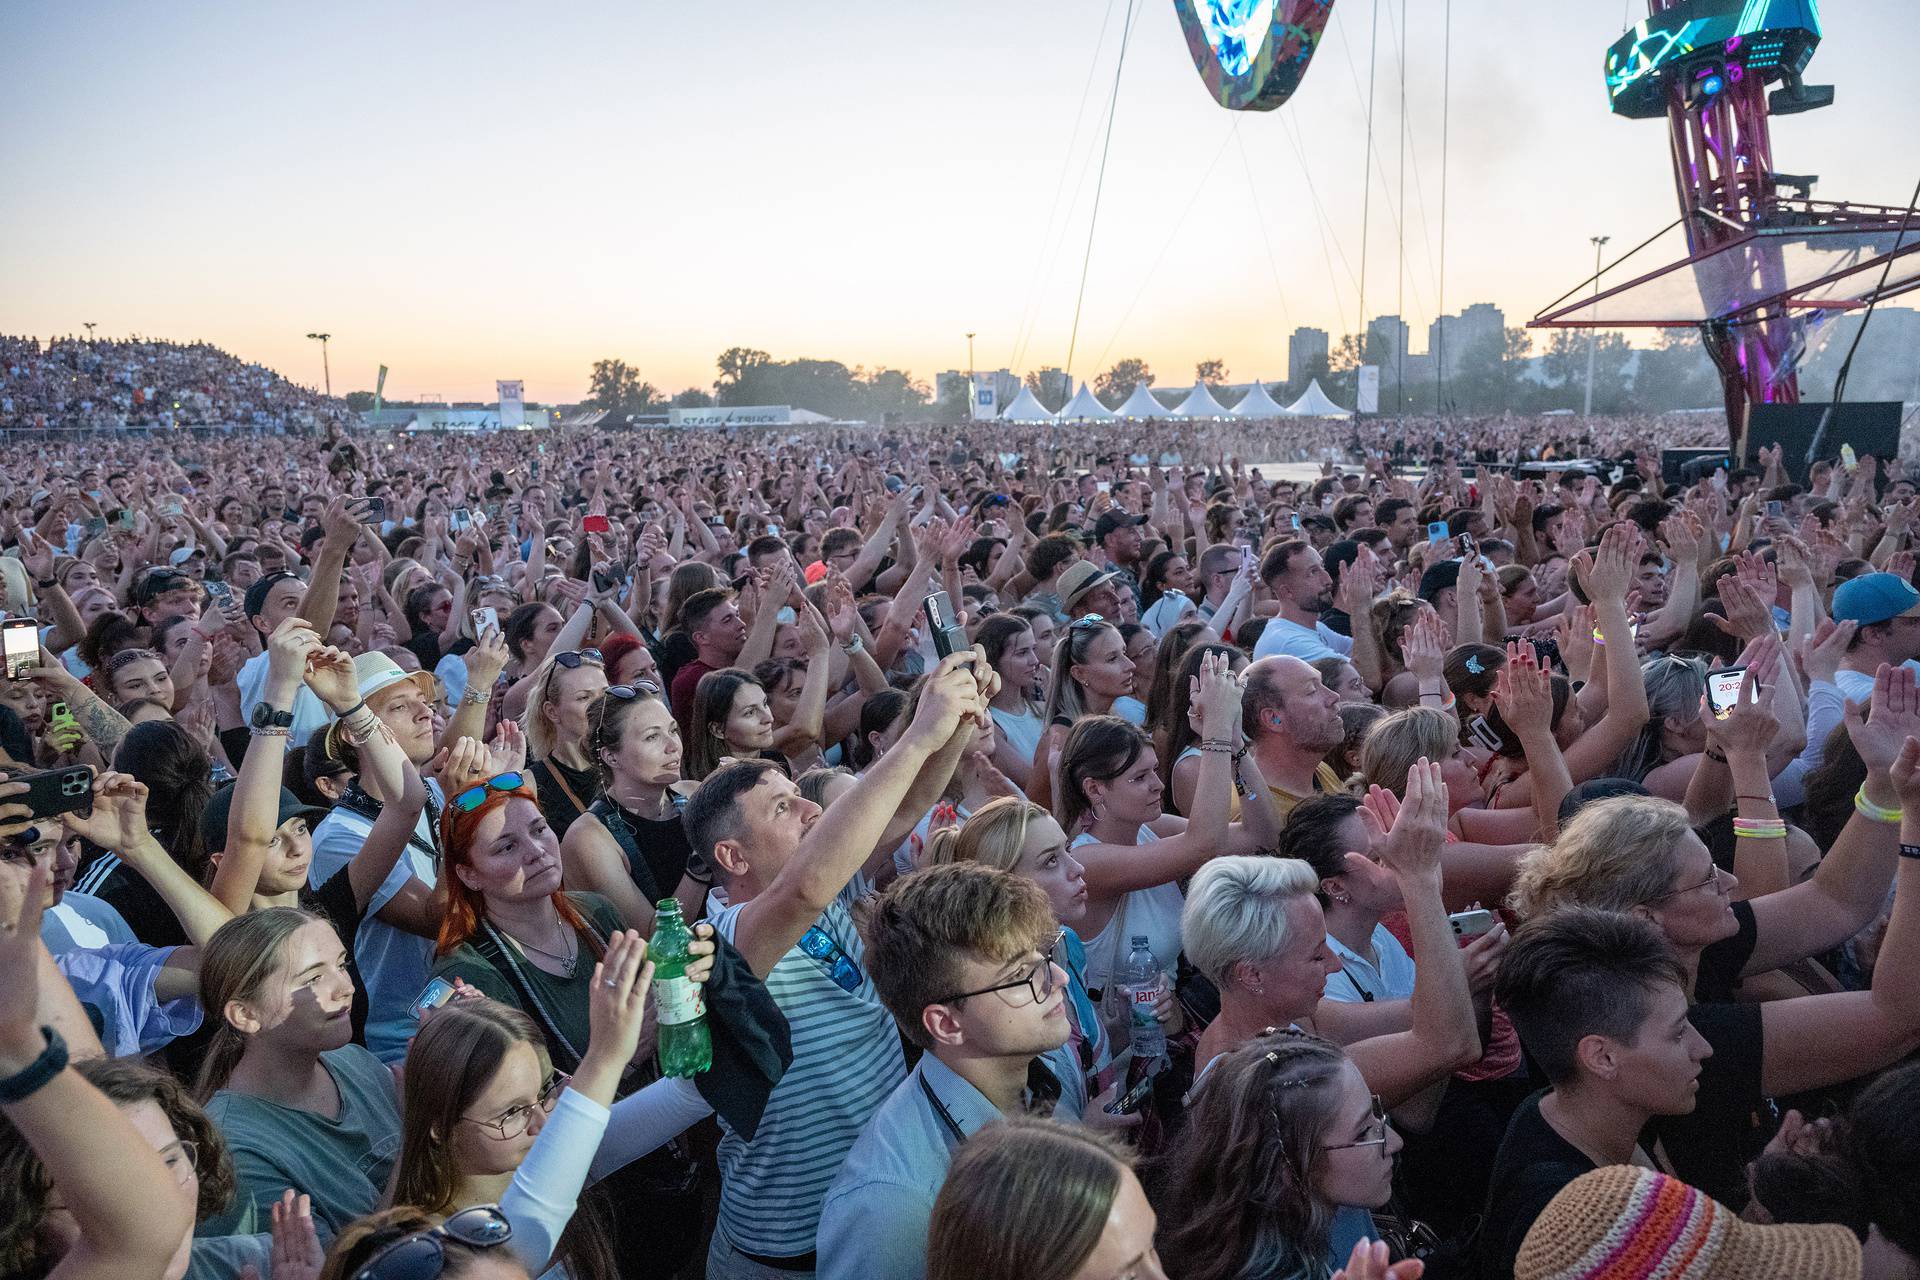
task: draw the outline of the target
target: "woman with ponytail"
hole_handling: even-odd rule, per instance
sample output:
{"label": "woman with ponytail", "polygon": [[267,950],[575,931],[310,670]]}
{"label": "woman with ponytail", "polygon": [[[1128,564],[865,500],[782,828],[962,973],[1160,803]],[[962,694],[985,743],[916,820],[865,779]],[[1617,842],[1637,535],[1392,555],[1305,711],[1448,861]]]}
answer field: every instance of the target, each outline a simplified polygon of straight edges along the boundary
{"label": "woman with ponytail", "polygon": [[400,1108],[393,1075],[372,1053],[350,1041],[353,991],[346,950],[329,922],[297,908],[274,907],[240,916],[220,928],[204,949],[200,970],[201,1002],[218,1024],[202,1068],[197,1095],[226,1140],[240,1191],[229,1211],[202,1225],[201,1234],[233,1234],[250,1205],[263,1222],[289,1186],[311,1196],[314,1227],[324,1240],[381,1203],[400,1141]]}

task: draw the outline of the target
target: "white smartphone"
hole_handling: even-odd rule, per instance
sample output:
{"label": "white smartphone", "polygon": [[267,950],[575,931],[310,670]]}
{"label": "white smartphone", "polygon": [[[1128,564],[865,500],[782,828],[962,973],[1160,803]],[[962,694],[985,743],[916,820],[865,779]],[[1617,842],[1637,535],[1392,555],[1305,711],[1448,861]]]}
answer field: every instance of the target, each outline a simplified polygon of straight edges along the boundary
{"label": "white smartphone", "polygon": [[1728,719],[1738,704],[1742,681],[1747,669],[1742,666],[1709,673],[1707,687],[1709,704],[1715,717],[1721,720]]}
{"label": "white smartphone", "polygon": [[1472,938],[1481,936],[1489,932],[1497,922],[1497,918],[1492,911],[1484,909],[1476,909],[1450,914],[1449,923],[1455,935],[1461,938]]}
{"label": "white smartphone", "polygon": [[499,626],[497,608],[490,606],[481,606],[471,610],[470,615],[476,639],[490,629],[498,630]]}

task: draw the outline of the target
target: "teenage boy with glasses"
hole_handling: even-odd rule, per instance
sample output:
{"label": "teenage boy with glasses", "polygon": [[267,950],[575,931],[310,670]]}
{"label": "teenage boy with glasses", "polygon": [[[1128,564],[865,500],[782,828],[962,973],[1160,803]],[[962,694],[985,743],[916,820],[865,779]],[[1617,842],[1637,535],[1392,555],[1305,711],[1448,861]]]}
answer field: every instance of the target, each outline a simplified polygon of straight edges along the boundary
{"label": "teenage boy with glasses", "polygon": [[1078,1120],[1088,1108],[1083,1075],[1067,1045],[1070,1028],[1065,1005],[1067,977],[1054,958],[1061,934],[1046,894],[1029,879],[975,863],[955,863],[913,872],[861,907],[861,933],[880,995],[905,1035],[927,1052],[881,1107],[852,1149],[828,1191],[817,1237],[821,1277],[923,1277],[928,1221],[954,1152],[972,1133],[1005,1116],[1035,1109]]}

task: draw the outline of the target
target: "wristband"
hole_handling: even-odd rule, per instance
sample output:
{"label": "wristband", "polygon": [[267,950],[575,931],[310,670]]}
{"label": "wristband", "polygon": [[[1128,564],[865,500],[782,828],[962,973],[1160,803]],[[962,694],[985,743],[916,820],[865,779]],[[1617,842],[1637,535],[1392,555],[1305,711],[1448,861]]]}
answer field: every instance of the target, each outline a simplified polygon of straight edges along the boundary
{"label": "wristband", "polygon": [[367,708],[367,704],[364,698],[343,712],[339,713],[338,719],[344,721],[359,711]]}
{"label": "wristband", "polygon": [[1726,764],[1728,759],[1725,753],[1709,747],[1703,754],[1708,759],[1720,764]]}
{"label": "wristband", "polygon": [[0,1080],[0,1104],[14,1104],[24,1101],[48,1083],[68,1066],[68,1048],[62,1037],[49,1025],[41,1028],[47,1046],[36,1059],[14,1075]]}
{"label": "wristband", "polygon": [[1920,845],[1901,843],[1898,847],[1899,856],[1905,858],[1920,859]]}
{"label": "wristband", "polygon": [[1788,833],[1785,822],[1741,819],[1735,818],[1733,822],[1735,838],[1776,839],[1784,839]]}
{"label": "wristband", "polygon": [[470,685],[463,695],[462,700],[463,704],[484,705],[490,702],[492,697],[492,688],[480,688]]}
{"label": "wristband", "polygon": [[38,590],[43,591],[49,590],[58,585],[56,579],[48,579],[44,580],[36,580],[36,586]]}
{"label": "wristband", "polygon": [[1860,815],[1875,821],[1892,824],[1901,822],[1903,818],[1903,810],[1898,808],[1884,808],[1875,804],[1866,797],[1864,783],[1854,798],[1855,809]]}

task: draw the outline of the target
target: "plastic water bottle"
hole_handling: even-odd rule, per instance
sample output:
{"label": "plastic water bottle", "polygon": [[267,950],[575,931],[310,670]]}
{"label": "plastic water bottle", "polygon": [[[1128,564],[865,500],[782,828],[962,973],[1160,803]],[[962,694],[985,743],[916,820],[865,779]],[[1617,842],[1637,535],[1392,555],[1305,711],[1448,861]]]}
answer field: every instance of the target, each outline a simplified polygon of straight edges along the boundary
{"label": "plastic water bottle", "polygon": [[1147,935],[1133,935],[1121,984],[1130,1005],[1130,1038],[1132,1054],[1136,1061],[1149,1062],[1166,1057],[1167,1047],[1164,1029],[1155,1014],[1155,1007],[1166,990],[1166,977],[1151,950]]}
{"label": "plastic water bottle", "polygon": [[712,1046],[700,984],[686,976],[692,938],[677,900],[671,897],[658,901],[655,930],[647,951],[656,968],[653,983],[658,1023],[657,1050],[661,1072],[668,1076],[691,1077],[711,1068]]}

